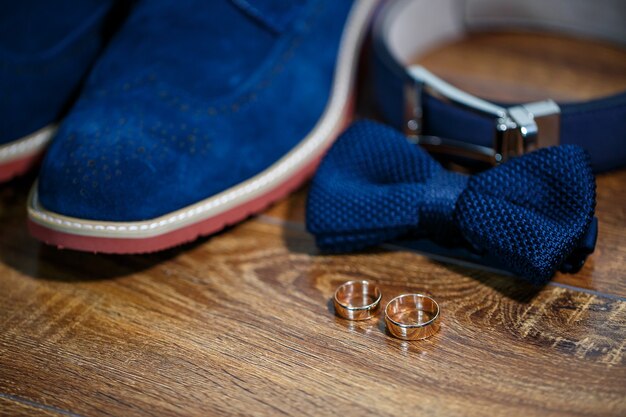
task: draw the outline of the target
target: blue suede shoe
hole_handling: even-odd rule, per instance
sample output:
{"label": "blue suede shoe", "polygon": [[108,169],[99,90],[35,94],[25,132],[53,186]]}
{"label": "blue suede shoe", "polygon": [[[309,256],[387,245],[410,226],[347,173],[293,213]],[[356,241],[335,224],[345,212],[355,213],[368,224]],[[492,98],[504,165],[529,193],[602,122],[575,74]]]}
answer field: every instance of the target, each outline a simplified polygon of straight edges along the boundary
{"label": "blue suede shoe", "polygon": [[78,87],[104,45],[109,30],[114,26],[118,11],[114,0],[36,0],[32,1],[3,1],[0,17],[0,182],[26,171],[37,161],[55,129],[55,124],[66,110],[77,92]]}
{"label": "blue suede shoe", "polygon": [[350,119],[352,91],[358,55],[376,0],[319,0],[287,1],[271,0],[229,0],[172,2],[168,0],[146,0],[138,4],[92,72],[80,98],[62,125],[43,163],[38,185],[34,187],[29,203],[30,230],[38,239],[62,247],[108,253],[139,253],[167,248],[217,231],[260,210],[300,185],[314,170],[321,156]]}

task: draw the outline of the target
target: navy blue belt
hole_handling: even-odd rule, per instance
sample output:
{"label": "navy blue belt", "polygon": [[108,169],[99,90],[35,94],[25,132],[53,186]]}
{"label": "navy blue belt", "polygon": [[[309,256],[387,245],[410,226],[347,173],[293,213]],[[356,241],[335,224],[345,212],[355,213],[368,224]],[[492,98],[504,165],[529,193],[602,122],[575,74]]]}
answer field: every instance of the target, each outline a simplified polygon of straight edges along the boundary
{"label": "navy blue belt", "polygon": [[560,144],[576,144],[589,151],[594,171],[599,172],[626,166],[626,92],[588,102],[572,103],[557,103],[551,100],[521,104],[506,104],[489,102],[457,89],[420,66],[407,66],[411,59],[440,43],[457,38],[467,31],[505,27],[515,27],[556,31],[604,40],[626,46],[626,0],[573,1],[565,0],[396,0],[387,3],[378,15],[374,25],[374,88],[380,112],[384,119],[432,150],[495,164],[538,148]]}

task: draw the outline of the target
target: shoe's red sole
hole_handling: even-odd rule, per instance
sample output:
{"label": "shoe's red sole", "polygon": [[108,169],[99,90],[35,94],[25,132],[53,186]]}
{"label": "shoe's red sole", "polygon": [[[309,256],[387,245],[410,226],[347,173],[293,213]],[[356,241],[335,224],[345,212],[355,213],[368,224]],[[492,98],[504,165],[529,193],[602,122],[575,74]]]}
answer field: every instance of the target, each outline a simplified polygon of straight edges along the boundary
{"label": "shoe's red sole", "polygon": [[[315,158],[277,186],[262,195],[217,215],[187,226],[157,236],[144,238],[110,238],[89,236],[67,233],[45,227],[30,219],[27,222],[30,233],[36,238],[50,245],[54,245],[61,249],[73,249],[98,253],[121,254],[134,254],[155,252],[190,242],[201,236],[211,235],[262,211],[274,203],[286,196],[299,187],[312,176],[325,153],[326,148],[319,157]],[[354,117],[354,94],[352,94],[346,106],[341,124],[336,132],[337,137]]]}
{"label": "shoe's red sole", "polygon": [[42,153],[36,153],[20,159],[14,160],[4,164],[0,164],[0,183],[8,181],[27,172],[39,163],[42,157]]}
{"label": "shoe's red sole", "polygon": [[281,184],[267,193],[218,215],[173,231],[158,236],[146,238],[106,238],[86,236],[65,233],[47,228],[29,219],[28,226],[30,233],[39,240],[62,249],[74,249],[99,253],[122,254],[148,253],[165,249],[193,241],[199,237],[213,234],[230,225],[236,224],[252,215],[260,212],[273,203],[286,196],[305,182],[315,171],[320,159],[317,159]]}

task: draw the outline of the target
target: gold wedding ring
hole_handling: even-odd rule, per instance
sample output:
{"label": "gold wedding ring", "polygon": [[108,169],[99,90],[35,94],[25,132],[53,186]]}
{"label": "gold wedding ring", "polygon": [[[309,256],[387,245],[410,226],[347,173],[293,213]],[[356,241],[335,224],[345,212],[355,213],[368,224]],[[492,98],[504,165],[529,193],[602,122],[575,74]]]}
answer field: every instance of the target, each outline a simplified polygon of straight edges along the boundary
{"label": "gold wedding ring", "polygon": [[435,300],[428,296],[420,294],[403,294],[391,300],[387,305],[385,309],[385,320],[387,328],[392,335],[403,340],[415,340],[428,338],[434,334],[439,330],[439,321],[440,311],[439,306]]}
{"label": "gold wedding ring", "polygon": [[334,304],[336,313],[341,317],[350,320],[365,320],[371,318],[378,310],[382,294],[377,286],[367,281],[349,281],[338,287],[334,295]]}

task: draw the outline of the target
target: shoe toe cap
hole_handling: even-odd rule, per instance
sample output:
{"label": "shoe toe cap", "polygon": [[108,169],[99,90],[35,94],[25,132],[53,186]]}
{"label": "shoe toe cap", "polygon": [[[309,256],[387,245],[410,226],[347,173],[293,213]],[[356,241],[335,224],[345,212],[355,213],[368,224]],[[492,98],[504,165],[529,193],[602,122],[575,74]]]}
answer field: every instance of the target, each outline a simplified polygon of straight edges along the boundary
{"label": "shoe toe cap", "polygon": [[164,126],[154,120],[127,120],[122,113],[114,114],[78,115],[64,122],[52,144],[43,163],[38,184],[39,201],[45,209],[62,215],[84,219],[111,221],[134,221],[154,218],[192,202],[194,197],[186,195],[186,189],[194,188],[192,183],[181,186],[187,165],[184,160],[208,152],[202,136],[191,130],[183,135],[185,126],[177,126],[176,131],[170,126]]}

